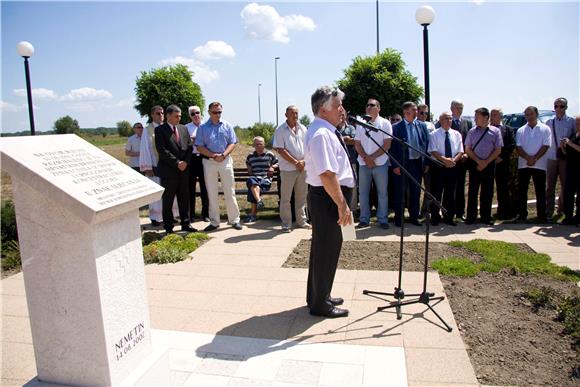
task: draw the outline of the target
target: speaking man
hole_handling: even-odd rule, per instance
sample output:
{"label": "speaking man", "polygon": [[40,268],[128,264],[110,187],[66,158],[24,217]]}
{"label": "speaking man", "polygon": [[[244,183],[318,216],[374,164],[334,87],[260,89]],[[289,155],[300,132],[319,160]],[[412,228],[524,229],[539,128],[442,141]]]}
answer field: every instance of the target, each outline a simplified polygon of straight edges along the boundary
{"label": "speaking man", "polygon": [[312,315],[334,318],[348,316],[348,310],[335,307],[343,303],[343,298],[331,298],[331,292],[339,256],[343,240],[341,226],[351,224],[353,220],[349,204],[355,181],[345,144],[336,128],[340,121],[340,117],[344,110],[342,106],[343,92],[323,85],[312,94],[311,103],[315,118],[309,127],[305,139],[305,148],[306,182],[310,185],[307,197],[312,223],[312,237],[307,288],[307,303]]}

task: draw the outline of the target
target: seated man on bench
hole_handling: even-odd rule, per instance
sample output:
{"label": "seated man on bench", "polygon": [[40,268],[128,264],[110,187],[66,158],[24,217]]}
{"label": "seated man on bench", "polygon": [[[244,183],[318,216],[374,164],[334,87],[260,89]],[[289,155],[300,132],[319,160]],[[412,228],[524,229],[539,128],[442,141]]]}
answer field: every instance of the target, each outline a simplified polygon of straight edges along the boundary
{"label": "seated man on bench", "polygon": [[271,186],[275,168],[277,168],[278,161],[275,155],[270,151],[265,150],[265,141],[263,137],[258,136],[253,139],[253,146],[255,151],[247,156],[246,161],[249,177],[247,181],[248,192],[247,201],[252,203],[251,214],[245,220],[246,223],[257,221],[257,209],[262,209],[264,206],[261,196],[262,192],[267,192]]}

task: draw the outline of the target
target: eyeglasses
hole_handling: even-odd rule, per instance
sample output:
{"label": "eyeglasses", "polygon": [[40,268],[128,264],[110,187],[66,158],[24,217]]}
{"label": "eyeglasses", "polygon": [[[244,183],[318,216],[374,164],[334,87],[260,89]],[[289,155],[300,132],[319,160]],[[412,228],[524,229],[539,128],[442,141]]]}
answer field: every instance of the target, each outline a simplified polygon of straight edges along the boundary
{"label": "eyeglasses", "polygon": [[554,105],[554,108],[558,108],[565,109],[566,107],[566,105]]}
{"label": "eyeglasses", "polygon": [[425,111],[422,111],[418,112],[418,115],[427,115],[427,112]]}
{"label": "eyeglasses", "polygon": [[365,106],[367,107],[375,107],[378,105],[370,103]]}
{"label": "eyeglasses", "polygon": [[202,114],[198,111],[194,111],[196,112],[191,112],[190,115],[192,116]]}
{"label": "eyeglasses", "polygon": [[217,111],[211,112],[210,110],[210,114],[221,115],[222,113],[222,111]]}
{"label": "eyeglasses", "polygon": [[164,112],[154,112],[156,113],[152,113],[155,115],[164,115]]}

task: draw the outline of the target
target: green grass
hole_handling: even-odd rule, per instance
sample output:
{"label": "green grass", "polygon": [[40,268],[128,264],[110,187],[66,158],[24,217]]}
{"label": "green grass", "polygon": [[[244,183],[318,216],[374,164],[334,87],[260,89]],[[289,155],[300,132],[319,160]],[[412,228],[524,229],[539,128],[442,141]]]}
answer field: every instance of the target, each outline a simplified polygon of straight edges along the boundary
{"label": "green grass", "polygon": [[546,275],[560,280],[571,281],[580,281],[580,275],[572,270],[568,268],[556,265],[550,262],[550,257],[545,254],[524,251],[515,244],[499,241],[495,241],[477,239],[466,242],[454,241],[449,243],[451,246],[462,247],[479,254],[484,258],[481,263],[475,263],[467,259],[454,257],[447,257],[434,262],[431,267],[439,271],[440,275],[461,276],[473,276],[482,271],[489,272],[497,272],[503,269],[510,269],[522,273],[530,273],[538,275]]}
{"label": "green grass", "polygon": [[117,134],[112,135],[108,135],[105,137],[98,135],[82,134],[81,137],[85,140],[98,147],[100,146],[117,145],[125,145],[127,141],[127,137],[122,137]]}

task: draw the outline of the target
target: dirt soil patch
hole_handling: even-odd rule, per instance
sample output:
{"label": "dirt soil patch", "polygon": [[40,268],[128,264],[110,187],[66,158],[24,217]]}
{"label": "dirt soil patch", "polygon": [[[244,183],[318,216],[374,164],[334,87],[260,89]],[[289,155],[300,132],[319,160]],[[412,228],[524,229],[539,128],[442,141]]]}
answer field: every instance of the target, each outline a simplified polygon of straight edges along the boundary
{"label": "dirt soil patch", "polygon": [[[555,320],[556,310],[540,308],[536,311],[529,300],[523,296],[527,291],[547,287],[565,295],[570,295],[578,289],[576,284],[533,275],[504,271],[497,273],[482,272],[474,277],[466,278],[440,276],[479,382],[488,385],[529,385],[578,386],[580,375],[580,348],[574,348],[570,336],[563,335],[563,324]],[[399,242],[350,241],[344,243],[339,262],[339,269],[362,270],[397,270],[399,259]],[[442,243],[430,243],[429,250],[430,262],[446,257],[457,256],[479,262],[483,257],[466,249],[452,246]],[[404,271],[419,271],[423,270],[424,242],[404,242]],[[307,267],[311,241],[302,240],[284,263],[284,267]],[[532,251],[527,245],[523,244],[519,248]]]}

